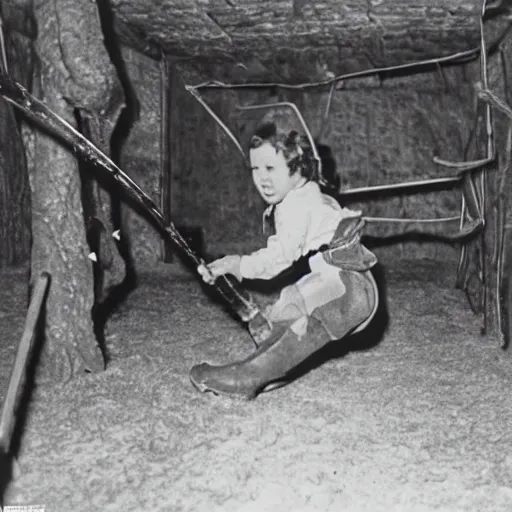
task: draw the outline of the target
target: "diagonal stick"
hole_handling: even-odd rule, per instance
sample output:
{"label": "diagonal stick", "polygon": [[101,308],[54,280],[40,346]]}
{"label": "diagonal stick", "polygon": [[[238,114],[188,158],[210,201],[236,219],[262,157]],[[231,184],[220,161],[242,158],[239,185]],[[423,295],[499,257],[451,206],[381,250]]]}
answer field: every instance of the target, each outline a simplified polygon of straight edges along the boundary
{"label": "diagonal stick", "polygon": [[41,309],[46,297],[46,293],[50,280],[50,275],[44,271],[38,279],[34,288],[32,298],[28,310],[25,323],[25,327],[20,341],[8,387],[6,396],[2,407],[0,419],[0,453],[8,454],[15,421],[16,411],[25,379],[26,375],[26,369],[35,336],[35,332]]}
{"label": "diagonal stick", "polygon": [[[76,152],[86,159],[100,166],[114,178],[125,192],[147,211],[151,217],[163,231],[167,237],[185,253],[196,266],[203,265],[204,261],[195,254],[181,235],[176,229],[172,222],[168,224],[154,201],[127,175],[108,157],[72,126],[31,94],[22,86],[10,77],[7,73],[0,71],[0,94],[8,101],[37,123],[58,136],[62,140],[73,147]],[[260,313],[259,307],[250,294],[241,288],[236,278],[227,276],[219,276],[212,285],[216,290],[244,322],[250,321]]]}

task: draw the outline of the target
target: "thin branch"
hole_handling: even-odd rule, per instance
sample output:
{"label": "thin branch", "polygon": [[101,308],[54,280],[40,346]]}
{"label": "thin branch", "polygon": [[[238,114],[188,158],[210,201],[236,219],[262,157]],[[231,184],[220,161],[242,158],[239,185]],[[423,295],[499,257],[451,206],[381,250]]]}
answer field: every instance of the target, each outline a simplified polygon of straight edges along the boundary
{"label": "thin branch", "polygon": [[193,96],[203,107],[221,127],[234,143],[237,148],[243,156],[245,161],[245,153],[238,140],[234,136],[231,131],[212,109],[208,105],[202,98],[197,91],[193,87],[186,85],[185,87],[187,91],[191,93]]}
{"label": "thin branch", "polygon": [[[489,89],[488,82],[487,50],[484,29],[484,19],[485,17],[487,0],[483,0],[482,5],[482,11],[480,20],[481,44],[481,76],[482,84],[485,89]],[[492,116],[490,105],[486,105],[485,115],[487,139],[487,157],[490,157],[494,152],[494,142]]]}
{"label": "thin branch", "polygon": [[262,83],[257,83],[231,84],[218,81],[211,81],[205,82],[195,85],[187,85],[191,89],[214,88],[258,88],[279,87],[285,89],[304,89],[327,85],[353,78],[358,78],[407,69],[447,63],[461,63],[476,58],[480,52],[480,48],[474,48],[474,49],[456,53],[448,56],[430,59],[399,65],[376,68],[341,75],[321,81],[297,84],[278,83],[274,82]]}
{"label": "thin branch", "polygon": [[476,169],[484,166],[495,161],[495,155],[491,156],[493,157],[473,161],[461,162],[453,162],[442,159],[436,156],[433,157],[433,162],[444,167],[457,169],[461,171],[467,171]]}
{"label": "thin branch", "polygon": [[457,216],[438,218],[431,218],[427,219],[421,218],[405,218],[383,217],[363,217],[363,219],[369,222],[382,222],[405,223],[440,223],[458,221],[460,218],[458,214]]}
{"label": "thin branch", "polygon": [[327,102],[322,121],[321,127],[319,133],[319,139],[321,139],[324,135],[325,130],[329,119],[332,101],[333,94],[335,90],[335,85],[334,81],[330,88],[328,96]]}
{"label": "thin branch", "polygon": [[446,177],[444,178],[438,178],[426,180],[422,180],[399,183],[355,188],[346,190],[339,192],[339,195],[348,195],[360,193],[381,191],[404,188],[408,188],[422,186],[426,186],[445,183],[452,183],[459,182],[461,178],[459,177]]}
{"label": "thin branch", "polygon": [[3,21],[1,15],[0,16],[0,45],[1,47],[2,65],[5,72],[8,72],[8,67],[6,51],[6,47],[4,35],[3,25]]}

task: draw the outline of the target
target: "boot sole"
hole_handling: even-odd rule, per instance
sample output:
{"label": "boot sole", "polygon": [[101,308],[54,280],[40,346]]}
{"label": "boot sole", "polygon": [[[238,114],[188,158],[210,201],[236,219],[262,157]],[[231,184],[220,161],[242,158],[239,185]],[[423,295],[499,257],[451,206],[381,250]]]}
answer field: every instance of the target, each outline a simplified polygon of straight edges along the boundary
{"label": "boot sole", "polygon": [[191,377],[189,377],[191,382],[196,389],[197,390],[202,393],[211,393],[216,396],[220,396],[247,401],[251,400],[257,395],[251,396],[245,394],[235,393],[229,393],[216,390],[203,383],[199,383],[194,381]]}
{"label": "boot sole", "polygon": [[265,392],[269,392],[283,387],[290,383],[286,380],[281,380],[279,381],[275,381],[268,384],[261,390],[261,393]]}
{"label": "boot sole", "polygon": [[204,393],[210,392],[216,396],[223,396],[232,398],[236,398],[242,400],[249,401],[255,398],[258,394],[272,391],[278,389],[287,385],[290,381],[283,380],[272,382],[266,385],[262,388],[258,390],[252,395],[243,394],[237,393],[229,393],[216,390],[211,388],[207,385],[203,383],[196,382],[192,377],[189,377],[192,384],[199,392]]}

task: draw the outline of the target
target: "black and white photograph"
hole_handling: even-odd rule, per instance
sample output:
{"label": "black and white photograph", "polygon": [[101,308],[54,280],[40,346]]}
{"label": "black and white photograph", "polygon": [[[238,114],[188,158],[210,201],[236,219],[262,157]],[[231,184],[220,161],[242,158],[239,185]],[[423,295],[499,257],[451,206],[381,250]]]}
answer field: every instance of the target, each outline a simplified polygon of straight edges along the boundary
{"label": "black and white photograph", "polygon": [[512,0],[0,0],[0,512],[512,512]]}

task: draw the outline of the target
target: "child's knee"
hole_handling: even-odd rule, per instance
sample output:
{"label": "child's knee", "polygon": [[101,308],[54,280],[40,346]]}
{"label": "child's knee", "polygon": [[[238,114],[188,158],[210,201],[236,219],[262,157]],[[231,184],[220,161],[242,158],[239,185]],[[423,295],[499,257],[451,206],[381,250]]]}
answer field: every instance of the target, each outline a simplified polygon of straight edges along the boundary
{"label": "child's knee", "polygon": [[286,287],[282,290],[278,300],[268,308],[265,315],[269,321],[275,322],[284,321],[295,320],[307,314],[306,306],[302,295],[296,285],[291,285]]}

